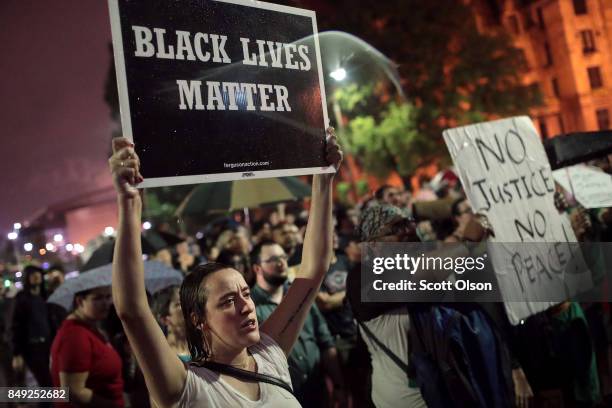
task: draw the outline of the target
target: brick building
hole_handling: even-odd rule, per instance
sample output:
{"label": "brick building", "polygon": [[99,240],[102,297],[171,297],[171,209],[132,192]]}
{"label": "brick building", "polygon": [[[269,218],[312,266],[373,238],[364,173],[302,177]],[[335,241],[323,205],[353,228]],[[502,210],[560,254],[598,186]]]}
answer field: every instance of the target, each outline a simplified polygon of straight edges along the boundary
{"label": "brick building", "polygon": [[523,50],[528,69],[524,77],[525,83],[538,86],[543,97],[543,105],[530,112],[543,137],[549,137],[567,132],[611,129],[612,115],[612,0],[477,0],[472,3],[477,13],[479,23],[483,29],[501,29],[511,35],[516,46]]}

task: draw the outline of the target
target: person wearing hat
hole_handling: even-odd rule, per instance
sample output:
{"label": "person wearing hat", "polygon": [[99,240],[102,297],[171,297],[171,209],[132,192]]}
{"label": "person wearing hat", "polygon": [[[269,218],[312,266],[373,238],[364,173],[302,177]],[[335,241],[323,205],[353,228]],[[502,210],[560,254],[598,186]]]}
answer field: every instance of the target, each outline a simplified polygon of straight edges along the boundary
{"label": "person wearing hat", "polygon": [[[507,360],[505,345],[500,343],[487,318],[477,304],[444,304],[372,303],[361,302],[360,266],[349,274],[347,282],[347,293],[355,317],[359,324],[360,332],[372,356],[372,399],[377,407],[405,406],[410,407],[483,406],[511,406],[514,399],[510,367],[497,362]],[[419,242],[415,222],[409,218],[398,208],[390,205],[378,205],[365,210],[360,219],[359,230],[363,243],[382,243]],[[435,337],[449,339],[448,334],[457,335],[459,344],[468,346],[472,352],[461,355],[472,375],[458,390],[449,388],[450,381],[442,367],[452,370],[457,367],[448,366],[448,361],[440,361],[440,355],[427,340]],[[438,333],[432,321],[442,313],[460,321],[477,321],[480,331],[477,338],[465,336],[459,331],[449,332],[454,326],[443,327],[446,332]],[[486,237],[486,231],[475,217],[464,233],[464,240],[479,241]],[[470,256],[468,247],[458,246],[458,248],[436,250],[436,256]],[[417,271],[419,275],[439,282],[447,277],[449,271]],[[492,346],[485,350],[479,348],[484,338]],[[434,362],[427,366],[423,361]],[[423,378],[423,374],[432,375],[428,378]],[[416,355],[419,359],[416,365],[414,359]],[[481,380],[488,373],[489,379]]]}
{"label": "person wearing hat", "polygon": [[49,362],[49,349],[52,337],[52,329],[48,314],[42,267],[27,265],[23,271],[23,290],[18,293],[15,299],[15,305],[12,323],[12,335],[13,353],[12,366],[14,371],[18,376],[25,374],[25,365],[31,371],[39,385],[45,387],[52,386],[48,368]]}

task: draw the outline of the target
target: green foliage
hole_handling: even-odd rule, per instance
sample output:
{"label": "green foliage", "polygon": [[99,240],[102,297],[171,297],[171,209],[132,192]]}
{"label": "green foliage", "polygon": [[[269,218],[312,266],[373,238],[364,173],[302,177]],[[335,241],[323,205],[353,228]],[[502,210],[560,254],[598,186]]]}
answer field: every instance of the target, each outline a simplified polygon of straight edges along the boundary
{"label": "green foliage", "polygon": [[349,201],[349,197],[348,199],[350,188],[350,187],[349,183],[345,182],[338,182],[336,186],[336,191],[338,200],[343,203],[348,203]]}
{"label": "green foliage", "polygon": [[417,111],[411,104],[394,101],[382,105],[378,97],[374,94],[372,85],[360,87],[355,84],[351,84],[337,91],[334,96],[342,109],[349,112],[351,118],[347,126],[340,129],[340,137],[346,149],[358,159],[366,171],[380,178],[385,178],[391,171],[396,170],[402,175],[409,175],[434,149],[434,145],[418,131],[415,120]]}
{"label": "green foliage", "polygon": [[175,220],[175,212],[182,201],[193,188],[193,186],[181,186],[151,188],[145,190],[145,203],[143,213],[143,218],[152,221],[157,224],[167,222],[171,222]]}
{"label": "green foliage", "polygon": [[[364,132],[361,138],[383,138],[376,143],[379,150],[392,149],[397,141],[402,149],[411,146],[410,152],[418,153],[420,148],[436,150],[440,153],[447,153],[441,135],[444,128],[486,120],[494,116],[501,117],[528,113],[528,108],[542,103],[537,87],[521,84],[521,74],[526,67],[522,51],[513,46],[510,38],[496,19],[498,11],[493,9],[486,34],[479,31],[472,8],[457,0],[424,1],[420,0],[362,0],[357,4],[350,0],[338,0],[326,5],[326,12],[318,12],[319,26],[325,29],[334,29],[349,32],[370,43],[397,64],[405,93],[418,110],[413,112],[417,128],[422,136],[415,141],[412,134],[398,139],[391,137],[391,144],[387,136],[395,124],[405,121],[401,114],[392,110],[388,112],[390,123],[383,125],[377,121],[374,127],[371,120],[359,121],[351,127]],[[351,111],[363,109],[364,103],[359,92],[353,92],[352,99],[345,96],[339,100],[344,113],[353,117],[362,115]],[[405,151],[398,151],[395,158],[402,173],[411,167]],[[380,161],[390,159],[388,154],[380,157]]]}

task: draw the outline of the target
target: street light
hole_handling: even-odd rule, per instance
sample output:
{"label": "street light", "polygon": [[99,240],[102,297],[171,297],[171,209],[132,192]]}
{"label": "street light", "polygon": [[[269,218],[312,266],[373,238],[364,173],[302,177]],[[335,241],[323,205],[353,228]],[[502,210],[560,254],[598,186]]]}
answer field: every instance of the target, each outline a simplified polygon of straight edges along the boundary
{"label": "street light", "polygon": [[24,244],[24,250],[28,252],[33,250],[33,244],[29,242]]}
{"label": "street light", "polygon": [[18,235],[18,233],[14,231],[12,232],[11,232],[7,234],[7,238],[10,240],[14,240],[17,239]]}
{"label": "street light", "polygon": [[59,234],[55,234],[53,238],[54,241],[59,243],[59,242],[63,241],[63,235],[58,233]]}
{"label": "street light", "polygon": [[345,69],[341,68],[338,68],[336,69],[330,73],[330,76],[335,80],[339,82],[344,80],[345,79],[347,74]]}
{"label": "street light", "polygon": [[104,235],[108,237],[109,236],[113,235],[114,231],[114,228],[110,226],[106,226],[104,230]]}
{"label": "street light", "polygon": [[21,229],[22,226],[21,223],[14,223],[13,229],[17,231],[17,230]]}

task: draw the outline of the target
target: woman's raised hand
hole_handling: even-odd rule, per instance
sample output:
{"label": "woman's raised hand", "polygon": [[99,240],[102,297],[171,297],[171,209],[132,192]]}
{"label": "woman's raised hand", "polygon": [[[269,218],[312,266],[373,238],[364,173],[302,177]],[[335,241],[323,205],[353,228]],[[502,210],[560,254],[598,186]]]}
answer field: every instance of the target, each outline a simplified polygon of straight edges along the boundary
{"label": "woman's raised hand", "polygon": [[341,164],[343,157],[343,153],[338,144],[337,139],[335,133],[335,129],[332,127],[328,127],[326,131],[327,136],[326,141],[327,141],[326,148],[326,159],[327,163],[333,166],[337,171]]}
{"label": "woman's raised hand", "polygon": [[112,140],[113,155],[108,160],[110,169],[112,174],[113,182],[119,196],[125,198],[136,198],[139,194],[138,190],[134,186],[144,180],[139,170],[140,166],[140,161],[134,150],[134,144],[124,137],[119,137]]}

